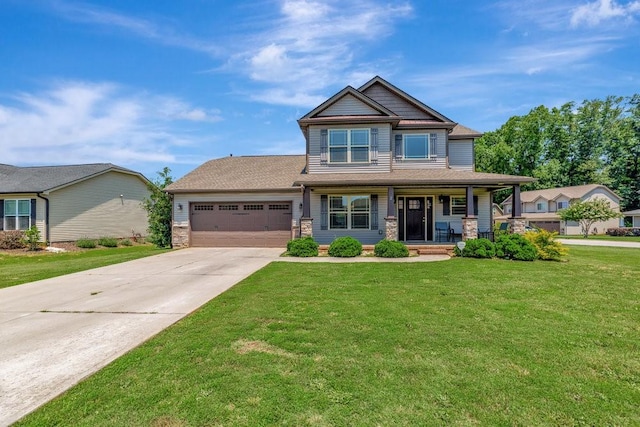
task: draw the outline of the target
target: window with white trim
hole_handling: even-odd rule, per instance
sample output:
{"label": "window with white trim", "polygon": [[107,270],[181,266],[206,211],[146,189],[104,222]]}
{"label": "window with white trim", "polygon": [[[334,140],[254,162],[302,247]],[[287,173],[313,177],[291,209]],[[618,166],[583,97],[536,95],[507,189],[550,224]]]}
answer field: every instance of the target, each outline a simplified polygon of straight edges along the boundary
{"label": "window with white trim", "polygon": [[31,203],[30,199],[9,199],[4,201],[4,230],[28,230],[31,226]]}
{"label": "window with white trim", "polygon": [[451,211],[452,215],[465,215],[466,213],[466,197],[451,197]]}
{"label": "window with white trim", "polygon": [[370,197],[365,195],[352,196],[329,196],[329,229],[370,229]]}
{"label": "window with white trim", "polygon": [[329,129],[328,134],[329,158],[329,163],[369,163],[370,139],[370,129]]}

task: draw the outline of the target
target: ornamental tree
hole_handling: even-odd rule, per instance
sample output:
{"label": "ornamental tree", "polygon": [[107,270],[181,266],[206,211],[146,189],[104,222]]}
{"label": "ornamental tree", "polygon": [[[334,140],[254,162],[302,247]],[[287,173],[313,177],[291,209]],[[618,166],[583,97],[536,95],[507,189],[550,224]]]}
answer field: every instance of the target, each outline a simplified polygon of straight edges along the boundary
{"label": "ornamental tree", "polygon": [[623,215],[612,209],[608,200],[600,198],[596,198],[588,201],[577,201],[572,203],[568,208],[557,211],[560,218],[565,221],[574,221],[580,224],[582,233],[584,238],[588,237],[590,230],[594,223],[620,217]]}
{"label": "ornamental tree", "polygon": [[149,233],[148,239],[157,246],[163,248],[171,247],[171,237],[172,205],[171,196],[163,189],[173,182],[169,168],[165,167],[161,172],[158,172],[158,176],[155,181],[148,184],[148,189],[150,193],[149,197],[144,199],[142,204],[148,215],[149,227],[148,229]]}

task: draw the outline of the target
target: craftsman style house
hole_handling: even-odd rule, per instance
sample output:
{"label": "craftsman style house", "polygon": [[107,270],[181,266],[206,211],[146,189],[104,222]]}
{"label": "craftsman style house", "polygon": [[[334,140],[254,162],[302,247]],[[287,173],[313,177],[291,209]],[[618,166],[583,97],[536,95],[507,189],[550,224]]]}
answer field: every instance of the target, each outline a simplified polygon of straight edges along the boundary
{"label": "craftsman style house", "polygon": [[167,188],[174,198],[173,246],[227,246],[248,245],[282,246],[293,236],[313,236],[319,243],[328,243],[340,236],[353,236],[365,244],[373,244],[384,238],[422,244],[432,242],[474,238],[490,231],[492,226],[492,191],[508,187],[513,188],[514,200],[513,230],[525,227],[519,216],[519,189],[521,184],[534,181],[528,177],[474,172],[474,142],[481,134],[455,122],[382,79],[375,77],[358,89],[348,86],[299,119],[298,123],[306,141],[306,154],[297,156],[254,156],[228,157],[207,162]]}

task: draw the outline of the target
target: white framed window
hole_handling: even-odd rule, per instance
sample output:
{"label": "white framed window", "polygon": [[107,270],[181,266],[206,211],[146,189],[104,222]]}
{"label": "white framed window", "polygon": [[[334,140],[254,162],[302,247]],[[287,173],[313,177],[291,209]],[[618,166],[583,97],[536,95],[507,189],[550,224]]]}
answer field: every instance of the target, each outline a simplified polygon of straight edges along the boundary
{"label": "white framed window", "polygon": [[329,163],[369,163],[370,141],[370,129],[329,129],[328,134],[329,158]]}
{"label": "white framed window", "polygon": [[466,197],[458,197],[452,196],[451,199],[451,213],[454,215],[465,215],[466,213]]}
{"label": "white framed window", "polygon": [[332,196],[329,196],[329,229],[370,229],[370,197],[367,195],[338,196]]}
{"label": "white framed window", "polygon": [[429,134],[405,134],[403,137],[403,149],[404,159],[410,160],[415,159],[428,159],[430,156],[430,151]]}
{"label": "white framed window", "polygon": [[28,230],[31,226],[31,203],[30,199],[8,199],[4,201],[4,230]]}

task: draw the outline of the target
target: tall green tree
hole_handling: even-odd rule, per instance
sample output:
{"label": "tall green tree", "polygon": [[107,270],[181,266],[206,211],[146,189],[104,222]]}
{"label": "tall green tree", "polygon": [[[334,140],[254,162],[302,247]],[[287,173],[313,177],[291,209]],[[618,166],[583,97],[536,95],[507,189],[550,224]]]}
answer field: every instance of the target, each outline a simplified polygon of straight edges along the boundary
{"label": "tall green tree", "polygon": [[150,192],[149,197],[145,198],[142,203],[144,208],[147,212],[149,225],[148,232],[149,232],[148,239],[154,244],[159,247],[166,248],[171,247],[172,205],[171,196],[163,190],[173,182],[170,169],[166,166],[162,171],[158,172],[158,177],[147,185]]}

